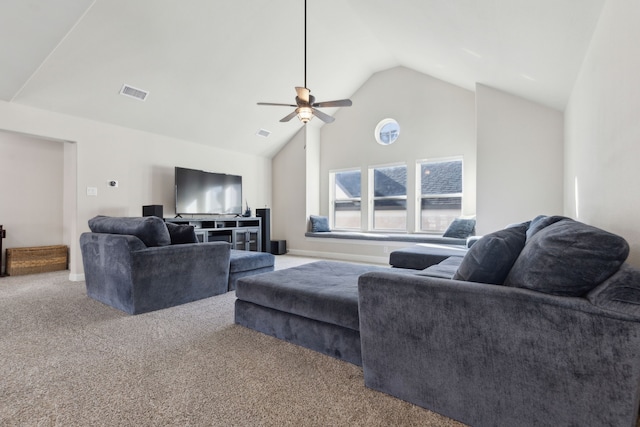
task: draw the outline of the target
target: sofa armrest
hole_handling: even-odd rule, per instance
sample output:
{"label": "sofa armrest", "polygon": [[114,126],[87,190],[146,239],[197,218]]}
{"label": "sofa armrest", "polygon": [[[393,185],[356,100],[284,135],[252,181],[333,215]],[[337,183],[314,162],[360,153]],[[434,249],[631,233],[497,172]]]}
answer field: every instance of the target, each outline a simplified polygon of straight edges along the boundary
{"label": "sofa armrest", "polygon": [[471,425],[522,425],[523,419],[533,425],[635,425],[640,397],[640,323],[627,316],[612,315],[590,304],[586,299],[553,296],[516,288],[383,272],[362,274],[359,279],[360,328],[365,385]]}

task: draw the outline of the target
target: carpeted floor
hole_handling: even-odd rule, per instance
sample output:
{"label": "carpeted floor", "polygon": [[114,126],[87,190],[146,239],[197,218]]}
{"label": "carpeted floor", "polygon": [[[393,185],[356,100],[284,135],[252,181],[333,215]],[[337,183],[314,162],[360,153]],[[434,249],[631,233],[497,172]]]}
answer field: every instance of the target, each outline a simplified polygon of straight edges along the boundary
{"label": "carpeted floor", "polygon": [[68,271],[0,278],[0,426],[360,426],[461,426],[444,417],[365,387],[361,368],[238,326],[233,323],[234,292],[184,305],[141,315],[130,316],[86,297],[84,282],[68,282]]}

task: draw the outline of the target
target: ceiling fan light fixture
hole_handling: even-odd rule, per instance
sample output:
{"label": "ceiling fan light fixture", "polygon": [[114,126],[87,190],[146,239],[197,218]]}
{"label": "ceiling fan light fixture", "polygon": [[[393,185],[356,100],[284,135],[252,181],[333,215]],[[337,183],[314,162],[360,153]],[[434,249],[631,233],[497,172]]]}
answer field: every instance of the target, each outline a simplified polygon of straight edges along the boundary
{"label": "ceiling fan light fixture", "polygon": [[297,114],[300,121],[306,124],[308,122],[313,118],[313,111],[310,107],[306,107],[302,106],[304,107],[299,107],[297,110]]}

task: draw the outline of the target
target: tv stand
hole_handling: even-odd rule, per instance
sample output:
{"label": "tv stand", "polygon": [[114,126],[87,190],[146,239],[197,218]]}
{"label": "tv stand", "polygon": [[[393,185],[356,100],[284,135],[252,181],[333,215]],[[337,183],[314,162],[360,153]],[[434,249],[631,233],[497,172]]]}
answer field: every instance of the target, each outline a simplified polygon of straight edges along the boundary
{"label": "tv stand", "polygon": [[253,251],[261,251],[262,244],[261,237],[261,231],[262,225],[260,217],[246,217],[222,218],[181,218],[165,219],[166,222],[170,222],[176,224],[190,225],[194,226],[195,232],[199,242],[225,241],[231,244],[233,249]]}

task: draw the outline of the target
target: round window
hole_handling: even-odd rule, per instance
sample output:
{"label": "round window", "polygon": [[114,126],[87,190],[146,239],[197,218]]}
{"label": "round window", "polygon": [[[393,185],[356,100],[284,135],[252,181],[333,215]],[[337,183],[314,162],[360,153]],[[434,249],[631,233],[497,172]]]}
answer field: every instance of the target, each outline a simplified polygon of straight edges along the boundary
{"label": "round window", "polygon": [[375,138],[378,143],[382,145],[389,145],[395,142],[399,136],[400,130],[399,124],[396,120],[389,118],[385,118],[378,123],[375,129]]}

